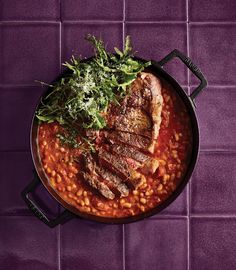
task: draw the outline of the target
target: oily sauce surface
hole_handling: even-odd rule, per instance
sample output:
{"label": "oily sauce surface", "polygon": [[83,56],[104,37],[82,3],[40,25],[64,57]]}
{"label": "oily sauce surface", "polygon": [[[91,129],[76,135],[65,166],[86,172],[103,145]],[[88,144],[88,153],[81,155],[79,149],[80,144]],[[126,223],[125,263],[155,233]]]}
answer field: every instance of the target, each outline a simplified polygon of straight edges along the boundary
{"label": "oily sauce surface", "polygon": [[43,123],[39,125],[38,138],[38,142],[39,152],[42,164],[50,184],[55,190],[65,201],[81,211],[92,215],[108,217],[124,217],[136,215],[147,210],[151,209],[160,204],[169,197],[183,177],[187,169],[191,154],[192,148],[192,129],[189,115],[183,103],[170,86],[165,83],[162,89],[162,95],[164,100],[162,112],[162,120],[159,137],[156,146],[154,155],[159,161],[160,165],[156,172],[152,175],[148,175],[145,182],[136,190],[130,191],[129,197],[123,198],[116,198],[113,200],[108,200],[97,194],[84,184],[79,175],[81,169],[73,157],[78,157],[83,151],[79,149],[73,149],[61,144],[56,135],[61,129],[58,123]]}

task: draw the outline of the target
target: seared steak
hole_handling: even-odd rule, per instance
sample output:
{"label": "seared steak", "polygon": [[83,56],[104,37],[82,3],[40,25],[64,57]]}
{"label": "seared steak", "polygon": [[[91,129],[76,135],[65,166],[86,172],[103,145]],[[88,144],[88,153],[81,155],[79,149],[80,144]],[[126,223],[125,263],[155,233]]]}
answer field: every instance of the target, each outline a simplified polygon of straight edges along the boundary
{"label": "seared steak", "polygon": [[112,131],[108,132],[105,132],[105,137],[112,143],[119,143],[119,142],[135,147],[144,151],[147,150],[150,144],[150,139],[143,136],[125,132],[119,131]]}
{"label": "seared steak", "polygon": [[111,190],[106,183],[104,183],[97,173],[96,170],[96,164],[93,159],[93,157],[89,154],[87,154],[83,156],[83,159],[85,167],[86,172],[83,173],[83,177],[86,183],[103,195],[105,197],[109,199],[114,199],[115,197],[115,195]]}
{"label": "seared steak", "polygon": [[147,155],[141,152],[134,148],[129,146],[124,146],[126,145],[122,144],[117,145],[115,144],[110,146],[110,150],[115,153],[126,158],[126,161],[128,157],[130,162],[132,159],[139,162],[139,164],[135,163],[137,162],[132,162],[134,163],[133,166],[135,166],[138,168],[140,168],[142,173],[147,174],[151,174],[155,173],[155,172],[159,166],[159,162],[158,160]]}
{"label": "seared steak", "polygon": [[123,183],[121,178],[114,174],[109,171],[101,166],[97,166],[96,171],[102,178],[108,182],[111,182],[116,188],[118,190],[121,197],[127,197],[129,194],[129,190],[127,186]]}
{"label": "seared steak", "polygon": [[161,83],[159,79],[150,73],[146,73],[142,72],[138,78],[134,81],[128,91],[128,95],[124,99],[120,105],[115,106],[113,103],[109,108],[107,116],[107,123],[109,127],[116,130],[123,131],[138,135],[144,136],[149,138],[149,144],[147,150],[153,154],[156,141],[157,137],[158,138],[161,121],[161,115],[163,100],[161,93]]}
{"label": "seared steak", "polygon": [[128,161],[121,157],[117,155],[110,153],[103,149],[99,149],[99,160],[100,164],[107,168],[109,170],[116,174],[121,178],[122,178],[125,183],[127,183],[128,186],[132,188],[136,188],[140,183],[141,182],[141,178],[140,174],[137,174],[134,168],[132,168]]}
{"label": "seared steak", "polygon": [[[87,177],[91,176],[92,174],[92,178],[93,180],[95,176],[97,180],[97,181],[101,182],[102,186],[100,185],[94,186],[94,183],[92,187],[96,189],[102,194],[102,192],[100,189],[101,187],[104,191],[104,185],[108,187],[108,189],[116,194],[118,194],[122,197],[124,197],[128,196],[129,192],[129,190],[127,186],[122,182],[122,179],[108,171],[104,168],[103,167],[98,165],[94,159],[91,154],[88,154],[84,155],[85,168],[87,173]],[[90,179],[86,178],[85,180],[89,180]],[[90,183],[91,181],[88,183],[91,185]]]}
{"label": "seared steak", "polygon": [[135,160],[141,163],[143,163],[147,161],[147,160],[151,158],[147,155],[132,147],[125,145],[121,143],[122,144],[112,144],[109,149],[113,152],[124,157],[127,157]]}
{"label": "seared steak", "polygon": [[111,191],[105,183],[101,182],[97,174],[87,173],[83,172],[83,177],[86,183],[88,184],[97,191],[102,194],[105,198],[109,199],[113,199],[115,198],[115,194]]}
{"label": "seared steak", "polygon": [[146,174],[153,174],[157,169],[160,162],[150,155],[153,154],[158,136],[161,122],[161,115],[163,100],[161,93],[161,81],[153,75],[149,73],[142,72],[129,88],[126,97],[117,105],[111,103],[105,115],[107,124],[107,128],[99,131],[87,130],[85,135],[96,144],[96,152],[93,157],[90,153],[84,156],[85,170],[84,179],[87,183],[105,197],[109,199],[114,199],[116,195],[123,197],[129,196],[129,188],[134,189],[141,185]]}

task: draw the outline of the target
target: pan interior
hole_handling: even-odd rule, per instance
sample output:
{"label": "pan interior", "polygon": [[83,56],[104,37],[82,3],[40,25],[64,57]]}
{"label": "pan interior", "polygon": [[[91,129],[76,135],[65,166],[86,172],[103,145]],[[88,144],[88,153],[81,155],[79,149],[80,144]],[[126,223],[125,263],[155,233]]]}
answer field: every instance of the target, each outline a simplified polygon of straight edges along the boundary
{"label": "pan interior", "polygon": [[37,119],[34,117],[32,124],[31,135],[31,150],[34,163],[37,172],[39,177],[51,195],[64,207],[75,214],[79,216],[98,221],[108,223],[126,223],[138,220],[157,213],[168,206],[181,192],[187,183],[191,175],[197,159],[199,144],[199,138],[197,121],[193,104],[186,93],[174,79],[167,73],[161,68],[157,65],[151,65],[150,71],[160,78],[164,81],[171,86],[176,95],[181,99],[185,106],[188,112],[189,116],[191,120],[192,138],[192,151],[189,160],[188,166],[186,170],[184,175],[178,185],[168,198],[167,198],[160,204],[146,211],[133,216],[128,216],[116,218],[112,217],[105,217],[87,213],[81,211],[77,208],[66,201],[52,186],[43,168],[40,157],[38,143],[38,137],[39,127]]}

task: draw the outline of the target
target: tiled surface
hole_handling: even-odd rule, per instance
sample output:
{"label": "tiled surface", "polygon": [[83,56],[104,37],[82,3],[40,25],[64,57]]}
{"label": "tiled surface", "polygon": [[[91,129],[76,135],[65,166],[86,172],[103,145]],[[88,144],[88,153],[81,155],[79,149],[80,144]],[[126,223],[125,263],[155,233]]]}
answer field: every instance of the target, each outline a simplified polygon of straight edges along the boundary
{"label": "tiled surface", "polygon": [[[29,134],[32,118],[38,102],[43,91],[42,87],[18,87],[0,87],[0,124],[1,128],[0,137],[0,150],[17,150],[17,151],[21,150],[25,151],[30,149],[30,139]],[[15,134],[15,136],[8,136],[12,134]]]}
{"label": "tiled surface", "polygon": [[211,218],[213,219],[191,218],[191,234],[190,236],[192,244],[191,249],[191,270],[200,270],[198,269],[206,270],[210,269],[219,270],[225,269],[227,270],[231,270],[235,269],[236,263],[236,244],[235,246],[236,238],[236,219],[234,218]]}
{"label": "tiled surface", "polygon": [[126,268],[128,270],[147,270],[166,269],[187,270],[187,219],[183,218],[181,219],[163,219],[144,221],[129,225],[125,225],[125,239],[126,254],[125,259],[127,263]]}
{"label": "tiled surface", "polygon": [[[134,45],[134,50],[137,51],[137,55],[143,58],[147,59],[160,60],[174,49],[178,49],[186,54],[187,52],[187,42],[186,23],[180,23],[173,24],[163,23],[126,23],[125,31],[126,35],[130,35],[132,37],[132,41]],[[182,63],[177,60],[173,60],[165,66],[165,69],[178,80],[183,84],[187,86],[187,70]],[[176,70],[176,64],[179,67]]]}
{"label": "tiled surface", "polygon": [[58,256],[59,252],[58,245],[58,237],[57,233],[58,229],[49,230],[43,223],[33,217],[0,217],[0,263],[1,269],[33,270],[54,270],[58,269]]}
{"label": "tiled surface", "polygon": [[90,21],[98,20],[123,21],[123,0],[113,0],[109,1],[105,0],[98,0],[100,1],[94,0],[61,0],[62,4],[62,21],[70,20],[68,21],[85,20],[92,20]]}
{"label": "tiled surface", "polygon": [[72,54],[77,56],[81,55],[83,57],[88,57],[94,54],[92,46],[83,39],[89,33],[97,36],[102,38],[106,43],[109,50],[113,50],[114,46],[122,48],[122,23],[62,23],[62,46],[63,44],[62,51],[63,51],[62,58],[63,62],[70,60]]}
{"label": "tiled surface", "polygon": [[80,269],[87,270],[94,269],[101,270],[112,269],[116,270],[122,269],[123,263],[123,232],[122,225],[110,225],[98,224],[82,220],[74,220],[61,227],[61,268],[65,270],[75,270]]}
{"label": "tiled surface", "polygon": [[236,153],[230,153],[232,154],[217,152],[202,152],[200,155],[199,161],[194,174],[193,175],[191,183],[191,213],[195,214],[212,215],[236,215],[236,195],[236,168],[235,164],[236,158]]}
{"label": "tiled surface", "polygon": [[[231,0],[222,1],[218,0],[211,1],[195,0],[158,1],[116,0],[109,1],[55,0],[21,0],[0,0],[0,172],[0,269],[37,270],[109,269],[113,270],[141,269],[222,270],[234,270],[236,266],[235,253],[236,208],[235,193],[236,136],[235,121],[236,74],[235,70],[236,58],[236,16],[235,1]],[[51,82],[60,74],[62,62],[69,59],[72,54],[90,57],[93,53],[91,48],[83,39],[88,32],[103,38],[109,50],[115,46],[122,47],[124,35],[130,34],[138,56],[150,59],[159,60],[174,49],[178,49],[191,57],[194,63],[198,64],[208,80],[209,86],[196,100],[201,137],[201,150],[198,163],[190,183],[178,199],[160,214],[143,221],[126,225],[104,225],[77,219],[53,229],[48,228],[34,217],[27,209],[20,196],[20,192],[33,178],[33,166],[29,150],[29,132],[32,114],[43,89],[33,81],[37,80]],[[198,82],[178,60],[174,60],[165,67],[186,89],[193,89]],[[57,215],[59,209],[57,204],[42,186],[33,195],[34,199],[50,217]]]}
{"label": "tiled surface", "polygon": [[[236,85],[236,69],[234,68],[236,61],[236,53],[235,49],[236,43],[236,24],[201,24],[194,24],[190,26],[190,57],[195,60],[196,64],[200,66],[202,71],[208,79],[209,85]],[[196,83],[197,81],[191,75],[191,83]]]}
{"label": "tiled surface", "polygon": [[59,20],[60,18],[60,5],[59,7],[60,0],[20,0],[22,1],[16,0],[0,0],[0,19],[3,21],[9,21],[28,20],[37,21],[42,20],[50,21]]}
{"label": "tiled surface", "polygon": [[29,85],[35,84],[34,80],[47,81],[53,81],[60,71],[60,25],[56,23],[37,23],[8,23],[0,24],[0,54],[1,58],[0,67],[1,71],[0,78],[0,84],[6,84]]}
{"label": "tiled surface", "polygon": [[139,0],[127,0],[126,3],[126,20],[129,21],[186,21],[186,0],[174,0],[176,1],[168,0],[158,0],[160,1],[152,0],[141,1]]}
{"label": "tiled surface", "polygon": [[197,112],[200,128],[201,126],[201,133],[200,133],[202,149],[227,150],[236,150],[235,135],[236,137],[236,106],[234,105],[236,102],[236,87],[230,87],[232,88],[227,87],[207,87],[201,95],[196,99]]}
{"label": "tiled surface", "polygon": [[191,4],[189,6],[189,16],[191,21],[204,21],[202,22],[209,21],[209,22],[214,21],[222,22],[229,21],[236,21],[236,8],[235,0],[213,0],[209,1],[203,0],[191,0]]}

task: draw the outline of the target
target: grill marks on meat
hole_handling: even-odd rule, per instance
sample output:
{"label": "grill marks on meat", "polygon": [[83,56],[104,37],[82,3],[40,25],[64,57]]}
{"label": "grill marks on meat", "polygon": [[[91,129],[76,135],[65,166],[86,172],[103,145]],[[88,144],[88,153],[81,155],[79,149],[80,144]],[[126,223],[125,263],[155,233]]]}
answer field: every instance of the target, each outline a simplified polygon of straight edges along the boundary
{"label": "grill marks on meat", "polygon": [[114,199],[115,195],[115,194],[124,197],[128,196],[129,192],[128,188],[117,175],[115,175],[108,171],[104,168],[98,165],[94,158],[93,158],[91,154],[87,154],[85,155],[84,156],[84,161],[86,173],[85,172],[86,176],[85,175],[84,179],[88,184],[94,188],[99,192],[105,197],[107,198]]}
{"label": "grill marks on meat", "polygon": [[103,182],[97,173],[95,169],[96,167],[96,165],[91,155],[89,153],[88,155],[84,155],[83,159],[85,166],[85,168],[86,172],[83,172],[83,178],[85,182],[101,194],[106,198],[109,199],[114,199],[115,197],[115,195],[111,190],[106,183]]}
{"label": "grill marks on meat", "polygon": [[122,197],[126,197],[129,193],[129,189],[135,189],[141,184],[146,174],[154,174],[160,163],[150,155],[154,153],[154,151],[159,132],[161,121],[161,115],[163,100],[161,93],[161,81],[153,75],[149,73],[142,72],[132,84],[128,90],[128,94],[123,100],[119,106],[111,104],[106,115],[106,122],[109,129],[97,131],[90,130],[85,134],[96,142],[96,154],[92,155],[87,153],[84,157],[85,171],[83,174],[85,182],[95,189],[107,199],[114,199],[116,195]]}
{"label": "grill marks on meat", "polygon": [[130,133],[119,131],[112,131],[108,133],[105,133],[105,137],[112,143],[123,143],[130,146],[140,149],[144,151],[147,150],[150,144],[150,139],[142,136],[140,135]]}
{"label": "grill marks on meat", "polygon": [[88,184],[102,195],[106,198],[109,199],[113,199],[115,198],[115,194],[111,191],[107,185],[101,181],[100,180],[96,174],[88,173],[83,172],[83,177],[86,183]]}
{"label": "grill marks on meat", "polygon": [[110,150],[115,153],[124,157],[127,157],[135,160],[141,163],[143,163],[147,161],[147,160],[151,158],[147,155],[143,153],[138,150],[131,147],[127,147],[126,145],[122,144],[114,144],[110,146]]}
{"label": "grill marks on meat", "polygon": [[146,149],[149,153],[154,153],[155,144],[158,137],[161,123],[161,115],[163,100],[161,93],[161,83],[159,79],[150,73],[142,72],[138,78],[134,81],[129,89],[128,94],[122,102],[120,106],[111,105],[108,111],[107,120],[108,126],[114,130],[119,131],[126,132],[137,135],[143,136],[149,138],[149,143]]}
{"label": "grill marks on meat", "polygon": [[129,194],[129,190],[127,186],[123,183],[121,178],[102,167],[100,166],[96,168],[97,173],[105,180],[112,183],[115,187],[119,193],[120,196],[123,197],[127,197]]}
{"label": "grill marks on meat", "polygon": [[137,174],[134,169],[130,165],[127,160],[124,159],[117,155],[115,155],[103,149],[99,149],[99,161],[101,165],[102,165],[123,179],[124,182],[131,188],[135,188],[141,183],[141,179],[140,174]]}

